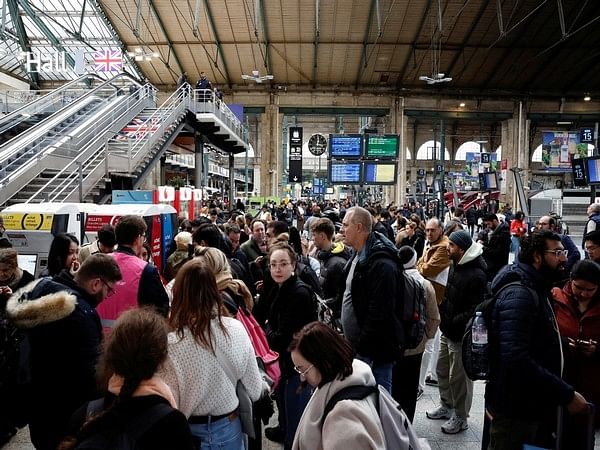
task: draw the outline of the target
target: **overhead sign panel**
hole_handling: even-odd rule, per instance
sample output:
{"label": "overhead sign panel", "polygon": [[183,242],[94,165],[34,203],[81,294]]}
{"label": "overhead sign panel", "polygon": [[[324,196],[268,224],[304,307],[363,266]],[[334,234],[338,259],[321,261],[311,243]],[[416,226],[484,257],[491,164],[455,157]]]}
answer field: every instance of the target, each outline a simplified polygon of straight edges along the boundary
{"label": "overhead sign panel", "polygon": [[387,134],[389,135],[368,135],[367,139],[366,156],[368,158],[396,159],[398,157],[399,141],[398,135]]}

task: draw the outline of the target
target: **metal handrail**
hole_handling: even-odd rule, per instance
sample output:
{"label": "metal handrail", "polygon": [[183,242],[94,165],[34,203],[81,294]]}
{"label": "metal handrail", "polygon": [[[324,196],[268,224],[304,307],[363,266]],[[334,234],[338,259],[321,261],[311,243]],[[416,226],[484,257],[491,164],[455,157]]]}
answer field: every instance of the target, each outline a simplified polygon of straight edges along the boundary
{"label": "metal handrail", "polygon": [[[48,144],[45,139],[40,142],[34,147],[3,167],[4,172],[7,168],[15,166],[21,167],[21,170],[17,169],[13,172],[5,176],[0,179],[0,186],[4,185],[21,174],[26,167],[27,162],[35,160],[39,161],[46,155],[50,154],[58,148],[64,148],[69,149],[70,145],[62,140],[77,138],[84,141],[93,136],[97,135],[105,127],[100,127],[95,125],[82,134],[76,136],[67,134],[58,138],[58,142],[53,142],[52,144]],[[106,105],[116,98],[121,94],[117,91],[102,101],[92,109],[84,114],[77,122],[74,126],[77,126],[93,115],[97,113],[99,109]],[[146,95],[135,99],[130,105],[129,103],[132,99],[131,95],[127,97],[127,104],[125,110],[129,110],[149,97],[155,98],[154,88],[149,87],[143,90]],[[113,120],[117,120],[115,116],[119,111],[112,110]],[[12,154],[4,158],[0,163],[12,156]],[[61,145],[57,145],[60,141]]]}
{"label": "metal handrail", "polygon": [[[80,153],[82,155],[91,151],[91,156],[84,161],[74,160],[61,170],[27,200],[27,204],[42,193],[51,201],[58,201],[63,193],[78,180],[78,171],[88,172],[84,179],[86,179],[92,171],[104,162],[106,163],[108,154],[117,153],[122,153],[118,150],[106,151],[107,147],[105,144],[105,152],[97,148],[98,144],[105,138],[106,134],[115,134],[119,131],[107,130],[99,138],[89,143]],[[137,139],[136,142],[143,140],[149,141],[148,135],[156,136],[154,141],[158,140],[164,133],[165,128],[174,122],[173,113],[180,109],[182,113],[184,108],[176,108],[185,103],[185,95],[178,90],[165,101],[144,123],[152,122],[153,118],[160,117],[161,124],[158,129],[151,131],[147,128],[141,139]],[[67,177],[63,178],[60,183],[48,193],[48,186],[67,172]],[[140,149],[132,156],[130,140],[128,143],[128,166],[141,149]],[[154,94],[152,85],[147,85],[145,91],[147,95]],[[66,196],[70,195],[79,187],[74,187]],[[163,110],[164,114],[156,114]],[[140,129],[144,126],[140,124]],[[81,163],[81,169],[78,167]]]}
{"label": "metal handrail", "polygon": [[[108,80],[104,80],[101,84],[90,90],[84,95],[55,112],[57,114],[64,112],[68,108],[77,103],[83,101],[90,96],[95,95],[102,90],[108,87],[118,92],[121,88],[113,84],[121,78],[127,78],[131,80],[140,87],[141,85],[129,75],[125,73],[121,73]],[[23,136],[17,135],[8,141],[0,145],[0,153],[4,147],[6,148],[14,143]],[[30,133],[44,126],[44,120],[29,129]],[[101,77],[100,80],[103,80]]]}
{"label": "metal handrail", "polygon": [[[51,99],[56,96],[60,97],[64,91],[67,91],[72,86],[91,78],[96,78],[100,80],[104,80],[96,74],[89,73],[69,82],[56,89],[52,90],[48,93],[31,102],[24,105],[12,112],[0,118],[0,126],[18,116],[22,114],[27,110],[33,107],[37,107],[44,102]],[[38,91],[25,91],[28,92],[40,92]]]}
{"label": "metal handrail", "polygon": [[239,136],[246,140],[247,140],[247,133],[245,128],[242,123],[225,103],[225,102],[218,98],[213,90],[205,89],[194,89],[192,93],[192,99],[193,103],[189,109],[195,113],[212,113],[224,120],[229,127]]}

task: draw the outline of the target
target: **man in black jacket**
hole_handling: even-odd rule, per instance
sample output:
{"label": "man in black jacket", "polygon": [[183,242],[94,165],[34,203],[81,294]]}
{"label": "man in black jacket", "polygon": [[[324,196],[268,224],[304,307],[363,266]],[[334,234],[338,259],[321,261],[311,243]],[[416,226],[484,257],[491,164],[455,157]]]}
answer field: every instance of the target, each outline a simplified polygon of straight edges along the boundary
{"label": "man in black jacket", "polygon": [[483,256],[487,265],[487,273],[488,281],[492,280],[504,265],[508,264],[511,242],[510,230],[507,222],[499,222],[498,217],[494,214],[487,214],[483,219],[484,226],[490,231],[488,237],[487,242],[482,242],[483,246]]}
{"label": "man in black jacket", "polygon": [[460,230],[452,233],[449,237],[448,249],[449,257],[453,264],[450,269],[443,301],[439,307],[441,319],[440,328],[442,332],[437,370],[440,395],[440,407],[426,413],[429,419],[448,419],[441,427],[444,433],[455,434],[468,429],[467,419],[471,405],[473,383],[467,377],[462,364],[462,340],[466,325],[473,314],[475,308],[483,299],[487,283],[485,271],[486,265],[483,259],[481,245],[473,242],[468,231]]}
{"label": "man in black jacket", "polygon": [[[492,293],[499,293],[492,314],[492,325],[488,324],[490,371],[489,381],[486,386],[486,408],[492,419],[490,434],[490,449],[521,449],[525,443],[543,447],[553,447],[553,443],[548,441],[557,406],[562,405],[572,414],[587,412],[586,400],[561,378],[562,352],[558,328],[549,298],[552,285],[566,261],[566,254],[559,236],[549,231],[536,231],[522,239],[518,263],[505,267],[492,281]],[[520,283],[499,292],[501,288],[511,282]]]}
{"label": "man in black jacket", "polygon": [[319,260],[321,267],[319,279],[323,292],[323,297],[333,311],[336,319],[340,317],[341,309],[341,305],[339,301],[344,288],[343,284],[344,268],[351,256],[351,252],[342,242],[334,243],[332,240],[335,233],[335,227],[332,221],[327,218],[321,218],[312,223],[312,235],[314,244],[319,249],[315,256]]}
{"label": "man in black jacket", "polygon": [[345,267],[345,288],[343,292],[341,321],[345,336],[351,343],[358,358],[371,365],[376,381],[391,393],[391,385],[393,362],[398,355],[401,343],[399,333],[400,329],[395,320],[394,308],[397,302],[401,301],[400,294],[403,287],[396,248],[390,240],[378,232],[372,232],[373,220],[369,212],[362,207],[352,207],[345,214],[340,232],[344,237],[344,243],[354,249],[355,253]]}
{"label": "man in black jacket", "polygon": [[66,434],[71,416],[83,403],[97,397],[95,367],[99,354],[102,337],[102,329],[99,316],[95,309],[114,288],[121,277],[120,269],[112,257],[104,254],[94,254],[86,259],[74,276],[65,270],[53,278],[45,278],[31,283],[11,297],[7,305],[7,313],[17,327],[25,329],[30,347],[29,358],[31,373],[29,416],[29,427],[32,442],[37,450],[55,450],[61,440]]}

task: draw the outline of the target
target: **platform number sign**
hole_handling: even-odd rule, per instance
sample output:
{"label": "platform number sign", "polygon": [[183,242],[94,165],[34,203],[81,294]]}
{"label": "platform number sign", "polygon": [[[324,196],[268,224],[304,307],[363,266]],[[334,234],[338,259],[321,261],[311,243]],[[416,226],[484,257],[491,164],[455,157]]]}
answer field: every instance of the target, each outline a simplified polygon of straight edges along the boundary
{"label": "platform number sign", "polygon": [[585,172],[586,172],[585,167],[585,159],[580,158],[578,159],[573,159],[572,161],[573,181],[575,186],[587,186],[587,184]]}
{"label": "platform number sign", "polygon": [[426,173],[425,169],[418,169],[417,172],[417,176],[420,177],[425,177]]}
{"label": "platform number sign", "polygon": [[586,128],[582,128],[580,131],[580,142],[583,143],[593,143],[593,130],[590,126]]}

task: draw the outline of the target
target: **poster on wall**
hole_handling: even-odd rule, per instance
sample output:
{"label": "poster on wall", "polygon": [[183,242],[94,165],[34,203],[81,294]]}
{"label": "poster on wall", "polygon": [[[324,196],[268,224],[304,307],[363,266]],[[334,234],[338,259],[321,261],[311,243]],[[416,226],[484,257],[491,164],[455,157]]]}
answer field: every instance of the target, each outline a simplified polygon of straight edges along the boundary
{"label": "poster on wall", "polygon": [[[498,170],[497,153],[492,153],[466,152],[466,162],[465,173],[467,177],[478,179],[478,174],[487,171],[494,171]],[[484,156],[482,161],[482,155]]]}
{"label": "poster on wall", "polygon": [[587,143],[580,143],[580,133],[576,131],[543,131],[542,154],[542,164],[545,170],[564,171],[571,171],[571,161],[577,155],[578,158],[587,157]]}

